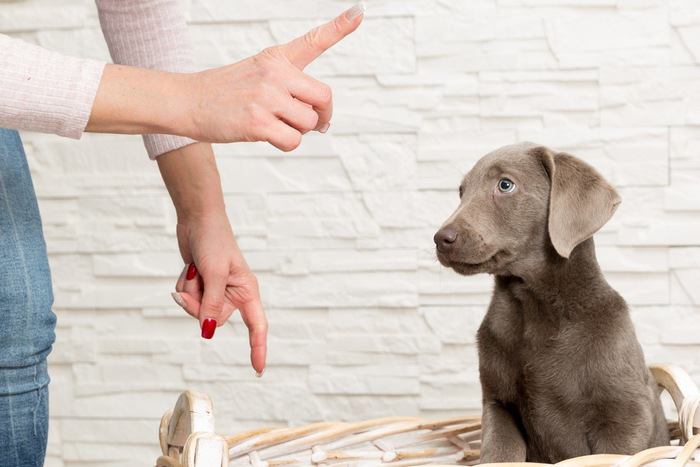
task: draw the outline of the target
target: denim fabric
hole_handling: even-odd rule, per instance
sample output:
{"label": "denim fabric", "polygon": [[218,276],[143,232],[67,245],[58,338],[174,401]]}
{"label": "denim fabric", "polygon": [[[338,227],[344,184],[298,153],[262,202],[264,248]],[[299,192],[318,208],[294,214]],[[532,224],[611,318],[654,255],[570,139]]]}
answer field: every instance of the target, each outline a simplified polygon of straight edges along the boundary
{"label": "denim fabric", "polygon": [[45,454],[48,424],[48,376],[46,360],[54,340],[55,316],[51,308],[53,300],[50,274],[38,207],[25,155],[19,135],[16,131],[0,129],[0,430],[0,467],[42,466]]}
{"label": "denim fabric", "polygon": [[0,427],[0,467],[43,467],[46,450],[48,429],[48,385],[25,393],[8,396],[0,396],[0,416],[2,420]]}

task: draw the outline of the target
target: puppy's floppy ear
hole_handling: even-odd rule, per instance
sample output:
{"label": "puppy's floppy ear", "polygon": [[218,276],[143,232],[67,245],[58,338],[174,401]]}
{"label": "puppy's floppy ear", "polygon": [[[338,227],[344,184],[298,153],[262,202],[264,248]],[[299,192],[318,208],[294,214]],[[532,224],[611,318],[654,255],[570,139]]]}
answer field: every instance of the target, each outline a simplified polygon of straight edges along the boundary
{"label": "puppy's floppy ear", "polygon": [[550,190],[548,230],[552,244],[560,256],[568,259],[571,252],[577,245],[591,237],[610,219],[621,202],[621,198],[613,187],[592,167],[578,158],[565,153],[555,153],[546,147],[538,147],[531,150],[541,161],[550,179]]}

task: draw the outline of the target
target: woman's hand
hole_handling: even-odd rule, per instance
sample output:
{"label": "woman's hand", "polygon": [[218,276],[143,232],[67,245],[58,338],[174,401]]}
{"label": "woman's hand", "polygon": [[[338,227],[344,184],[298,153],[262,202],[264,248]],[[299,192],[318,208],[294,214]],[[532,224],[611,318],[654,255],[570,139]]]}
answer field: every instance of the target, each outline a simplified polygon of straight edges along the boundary
{"label": "woman's hand", "polygon": [[303,134],[313,130],[324,132],[328,129],[332,115],[332,97],[330,87],[303,73],[304,68],[328,49],[356,29],[362,21],[364,9],[361,5],[356,5],[331,21],[286,44],[269,48],[254,56],[234,64],[193,74],[168,73],[114,65],[106,65],[86,131],[122,133],[164,133],[191,137],[199,141],[216,142],[266,141],[287,152],[299,146]]}
{"label": "woman's hand", "polygon": [[242,319],[248,328],[251,353],[251,362],[257,373],[261,374],[265,367],[266,349],[267,321],[261,303],[257,279],[251,271],[237,245],[225,212],[221,212],[207,217],[178,223],[177,230],[178,241],[183,259],[187,262],[176,284],[176,292],[173,296],[175,300],[186,312],[199,320],[202,338],[211,339],[214,335],[215,329],[225,323],[236,309],[240,310]]}
{"label": "woman's hand", "polygon": [[332,114],[332,92],[329,86],[303,73],[303,69],[326,50],[357,28],[361,22],[363,10],[361,6],[352,8],[343,14],[287,44],[269,48],[254,56],[232,65],[195,74],[195,107],[191,115],[195,139],[217,142],[240,141],[267,141],[283,151],[293,150],[299,145],[303,134],[313,130],[324,132],[328,129]]}
{"label": "woman's hand", "polygon": [[251,271],[238,247],[225,211],[219,176],[211,146],[205,143],[197,143],[163,154],[156,159],[177,211],[178,220],[177,235],[181,255],[186,264],[177,282],[173,298],[188,313],[199,320],[202,338],[212,338],[216,327],[224,324],[235,310],[239,310],[248,329],[251,351],[251,362],[257,373],[261,374],[265,367],[267,323],[260,299],[257,280]]}

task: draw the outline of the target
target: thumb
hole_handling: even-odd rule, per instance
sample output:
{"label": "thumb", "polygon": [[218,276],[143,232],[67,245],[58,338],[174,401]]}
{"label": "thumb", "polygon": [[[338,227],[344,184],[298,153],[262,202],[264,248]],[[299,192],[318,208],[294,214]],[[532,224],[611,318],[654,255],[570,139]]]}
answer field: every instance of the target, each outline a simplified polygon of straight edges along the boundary
{"label": "thumb", "polygon": [[287,44],[280,46],[280,49],[290,62],[302,70],[327,50],[348,35],[357,29],[362,21],[364,14],[365,8],[363,4],[359,3],[349,9],[331,21],[311,30],[304,35],[295,39]]}
{"label": "thumb", "polygon": [[201,305],[199,311],[199,318],[201,330],[201,337],[207,339],[211,339],[214,335],[217,326],[223,323],[222,317],[224,309],[224,297],[228,276],[228,271],[223,271],[212,270],[208,271],[199,271],[202,277],[204,290]]}

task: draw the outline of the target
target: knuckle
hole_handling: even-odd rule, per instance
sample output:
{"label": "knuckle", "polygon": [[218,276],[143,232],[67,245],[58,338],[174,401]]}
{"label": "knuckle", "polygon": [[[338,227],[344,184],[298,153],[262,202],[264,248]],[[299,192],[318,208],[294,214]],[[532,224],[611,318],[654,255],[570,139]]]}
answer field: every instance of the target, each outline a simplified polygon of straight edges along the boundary
{"label": "knuckle", "polygon": [[283,151],[288,152],[292,151],[299,147],[301,143],[301,139],[302,137],[300,133],[295,133],[295,134],[289,137],[287,141],[285,141],[283,149]]}
{"label": "knuckle", "polygon": [[209,312],[218,313],[222,312],[223,311],[224,303],[224,299],[222,298],[217,297],[215,298],[210,298],[207,302],[207,303],[206,307]]}
{"label": "knuckle", "polygon": [[277,54],[278,48],[277,46],[269,46],[271,47],[267,47],[262,50],[260,55],[265,57],[274,56]]}
{"label": "knuckle", "polygon": [[254,141],[263,140],[266,134],[265,128],[260,118],[253,115],[249,117],[247,128],[248,132],[251,136]]}
{"label": "knuckle", "polygon": [[333,97],[332,92],[332,88],[328,85],[324,83],[322,83],[319,87],[318,91],[319,95],[319,97],[324,104],[328,104],[333,101],[332,100]]}
{"label": "knuckle", "polygon": [[282,54],[281,50],[279,46],[271,46],[263,49],[257,56],[260,59],[260,63],[269,65],[279,58]]}
{"label": "knuckle", "polygon": [[263,315],[260,319],[259,322],[254,323],[249,330],[250,334],[266,334],[267,332],[269,327],[268,322],[266,316]]}
{"label": "knuckle", "polygon": [[261,323],[257,324],[253,326],[253,332],[259,334],[263,334],[267,333],[268,329],[268,325],[267,320],[265,320]]}
{"label": "knuckle", "polygon": [[216,262],[212,256],[208,254],[202,254],[204,255],[199,255],[194,258],[193,261],[195,263],[197,272],[201,275],[205,275],[215,266]]}
{"label": "knuckle", "polygon": [[343,16],[339,16],[334,19],[331,23],[331,27],[332,27],[334,33],[338,35],[342,34],[344,31],[344,25],[342,21]]}
{"label": "knuckle", "polygon": [[318,27],[309,31],[303,36],[305,44],[310,48],[314,49],[318,48],[320,41],[320,30]]}
{"label": "knuckle", "polygon": [[197,269],[201,271],[207,270],[211,270],[217,267],[222,263],[216,255],[209,251],[207,251],[198,255],[194,260],[197,266]]}
{"label": "knuckle", "polygon": [[314,113],[310,114],[309,119],[307,126],[304,130],[310,131],[314,129],[315,129],[318,124],[319,120],[319,117],[317,113],[313,112]]}
{"label": "knuckle", "polygon": [[252,291],[257,292],[259,289],[259,282],[256,276],[251,272],[250,271],[247,275],[245,280],[248,285]]}
{"label": "knuckle", "polygon": [[249,137],[248,137],[247,141],[251,142],[262,141],[268,141],[269,137],[267,129],[262,123],[258,124],[254,122],[252,122],[249,129],[248,133]]}
{"label": "knuckle", "polygon": [[261,106],[254,102],[251,102],[246,105],[246,112],[250,121],[250,122],[254,129],[258,129],[262,125],[264,121],[265,113]]}
{"label": "knuckle", "polygon": [[219,281],[223,278],[225,278],[229,275],[227,269],[217,266],[215,266],[199,272],[202,276],[204,283],[205,288],[208,284],[212,284]]}
{"label": "knuckle", "polygon": [[266,66],[265,64],[267,60],[268,54],[266,49],[251,58],[255,70],[259,70]]}
{"label": "knuckle", "polygon": [[270,79],[274,75],[275,61],[275,53],[268,51],[272,49],[265,49],[262,53],[258,54],[255,58],[255,62],[257,75],[260,79],[265,80]]}

